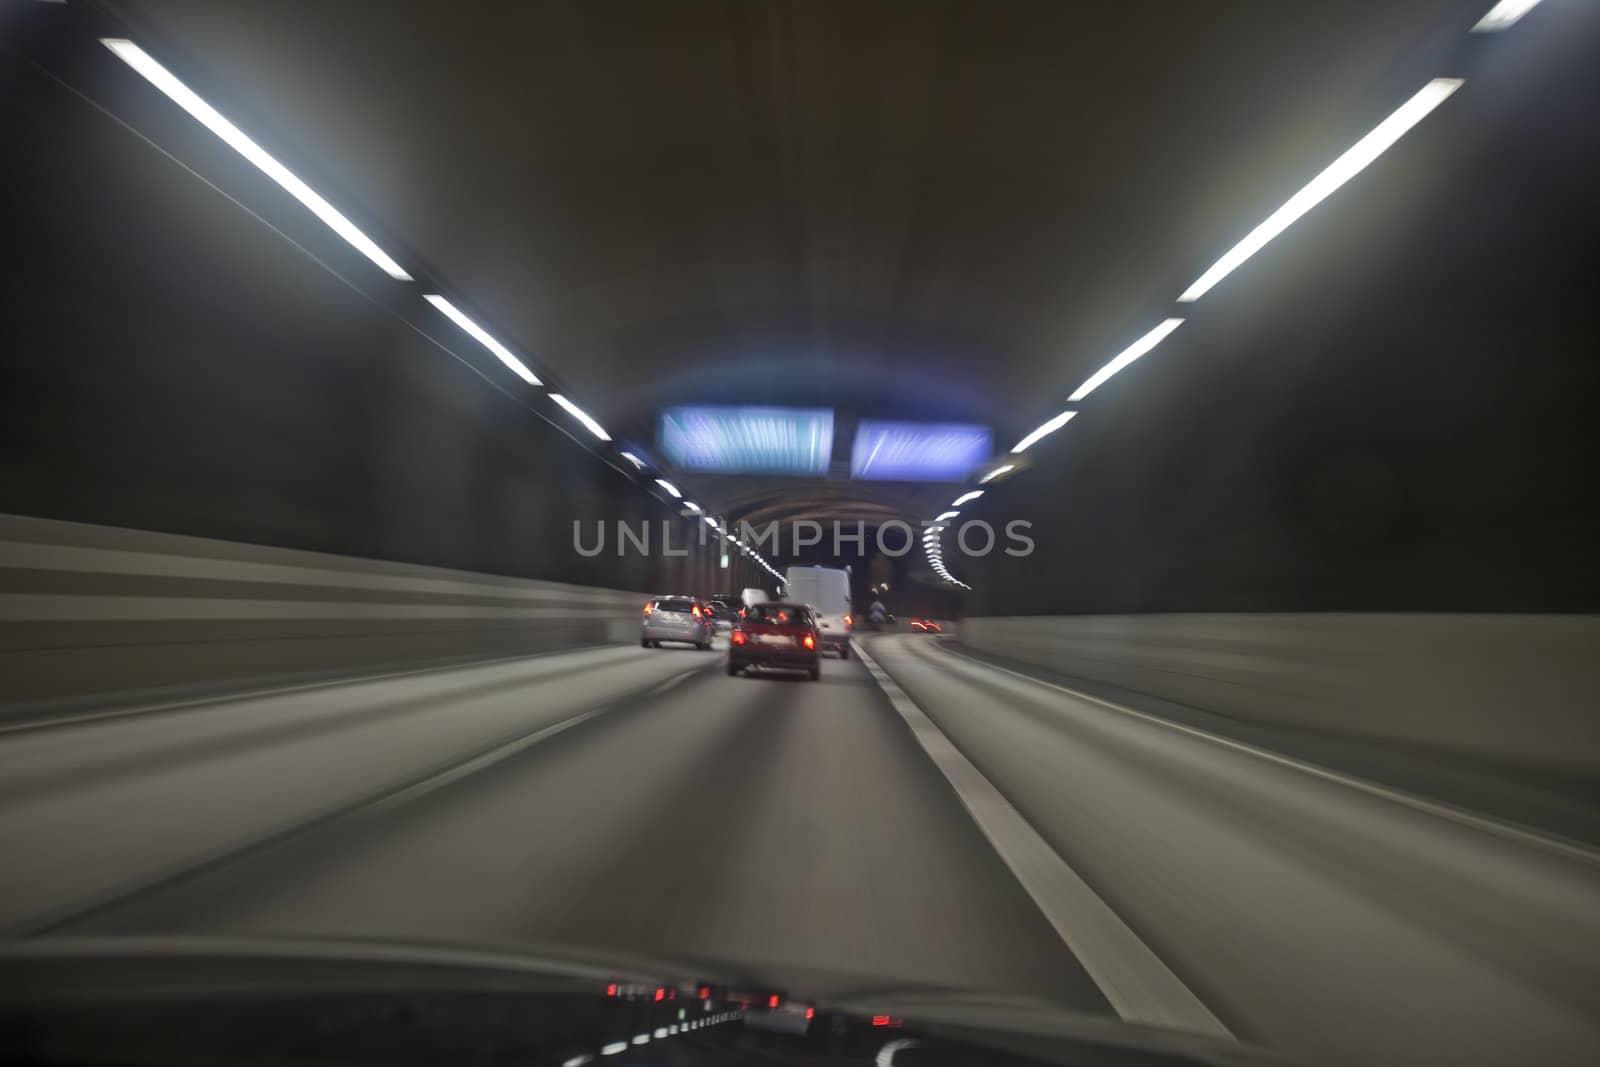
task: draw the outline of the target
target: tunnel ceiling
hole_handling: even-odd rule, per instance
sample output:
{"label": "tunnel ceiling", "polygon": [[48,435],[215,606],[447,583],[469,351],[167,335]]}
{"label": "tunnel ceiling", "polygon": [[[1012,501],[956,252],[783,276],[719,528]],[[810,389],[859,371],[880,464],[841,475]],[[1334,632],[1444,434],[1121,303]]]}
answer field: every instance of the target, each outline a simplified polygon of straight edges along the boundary
{"label": "tunnel ceiling", "polygon": [[[1459,38],[1483,2],[1357,3],[902,3],[442,4],[432,0],[287,5],[278,0],[133,0],[116,8],[171,57],[226,94],[225,105],[337,199],[353,204],[447,283],[617,434],[649,441],[656,411],[670,402],[827,403],[856,416],[978,420],[993,424],[1000,449],[1059,408],[1067,393],[1226,246],[1432,72],[1424,58],[1441,38]],[[694,479],[693,492],[730,514],[831,513],[850,518],[940,507],[945,489]]]}

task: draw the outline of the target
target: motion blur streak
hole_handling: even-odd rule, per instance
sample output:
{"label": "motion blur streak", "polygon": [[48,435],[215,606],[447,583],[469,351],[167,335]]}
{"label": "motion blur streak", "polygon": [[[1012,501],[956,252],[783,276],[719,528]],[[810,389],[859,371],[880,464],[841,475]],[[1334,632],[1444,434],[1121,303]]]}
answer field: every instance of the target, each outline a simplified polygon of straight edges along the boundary
{"label": "motion blur streak", "polygon": [[1473,28],[1473,32],[1499,32],[1511,27],[1540,2],[1540,0],[1499,0]]}
{"label": "motion blur streak", "polygon": [[1065,411],[1046,422],[1020,440],[1010,451],[1014,454],[1020,454],[1044,437],[1052,433],[1066,424],[1078,413],[1074,410]]}
{"label": "motion blur streak", "polygon": [[441,295],[429,294],[425,299],[464,331],[490,351],[505,365],[531,386],[543,384],[528,367],[501,343]]}
{"label": "motion blur streak", "polygon": [[298,200],[341,237],[395,279],[403,281],[413,280],[406,271],[340,212],[134,43],[126,39],[105,38],[102,43],[137,72]]}
{"label": "motion blur streak", "polygon": [[1153,349],[1185,321],[1180,318],[1169,318],[1133,343],[1120,353],[1082,384],[1068,399],[1074,402],[1081,401],[1112,376]]}
{"label": "motion blur streak", "polygon": [[987,473],[979,480],[979,484],[985,484],[999,476],[1015,469],[1014,464],[1004,464],[995,468]]}
{"label": "motion blur streak", "polygon": [[585,426],[598,439],[604,441],[610,441],[611,437],[597,421],[562,394],[550,393],[550,398]]}
{"label": "motion blur streak", "polygon": [[1226,253],[1179,297],[1180,302],[1195,302],[1220,281],[1311,209],[1365,168],[1413,127],[1447,99],[1463,84],[1463,79],[1439,78],[1431,81],[1364,137],[1327,167]]}

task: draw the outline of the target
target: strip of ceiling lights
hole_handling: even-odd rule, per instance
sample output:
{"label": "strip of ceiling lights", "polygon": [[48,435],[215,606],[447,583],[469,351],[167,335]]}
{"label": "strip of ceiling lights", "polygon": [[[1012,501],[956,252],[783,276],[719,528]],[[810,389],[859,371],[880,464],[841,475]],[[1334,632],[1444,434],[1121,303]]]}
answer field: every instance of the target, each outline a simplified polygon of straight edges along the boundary
{"label": "strip of ceiling lights", "polygon": [[[1225,253],[1177,298],[1181,305],[1195,302],[1300,218],[1367,167],[1460,88],[1463,78],[1434,78],[1342,154]],[[136,72],[308,208],[319,219],[396,281],[412,283],[413,277],[349,219],[135,43],[125,38],[102,38],[102,43]],[[1186,320],[1171,316],[1126,347],[1081,384],[1067,399],[1079,403],[1106,381],[1155,348]],[[527,364],[439,293],[424,298],[531,387],[543,384]],[[1526,15],[1540,0],[1500,0],[1471,28],[1474,33],[1504,32]],[[927,526],[923,550],[935,572],[949,584],[971,589],[951,574],[941,558],[940,533],[960,511],[948,510]],[[612,438],[598,421],[562,393],[551,391],[549,397],[602,443]],[[1010,452],[1019,455],[1075,418],[1076,408],[1059,413],[1020,439]],[[784,577],[759,554],[707,517],[705,521],[777,579]],[[1007,463],[986,473],[978,482],[982,485],[1016,469]],[[679,502],[683,494],[665,478],[655,482]],[[633,452],[620,453],[637,471],[649,466]],[[981,491],[962,494],[952,505],[952,510],[981,496]],[[683,510],[696,515],[702,510],[690,501]]]}
{"label": "strip of ceiling lights", "polygon": [[[1465,79],[1448,77],[1432,79],[1243,237],[1178,296],[1177,304],[1191,304],[1201,299],[1243,263],[1370,164],[1455,93]],[[1106,381],[1157,346],[1186,320],[1181,317],[1170,317],[1140,337],[1089,377],[1067,398],[1072,404],[1083,400]],[[1527,14],[1540,0],[1500,0],[1471,28],[1473,33],[1503,32]],[[924,553],[932,569],[949,584],[971,588],[952,576],[942,560],[941,533],[959,513],[949,509],[928,524],[924,539]],[[1069,422],[1078,412],[1074,409],[1060,412],[1020,439],[1010,452],[1019,455]],[[985,473],[976,484],[984,485],[1016,469],[1016,464],[1004,464]],[[952,510],[982,494],[967,491],[951,503]]]}
{"label": "strip of ceiling lights", "polygon": [[[311,211],[316,217],[398,283],[412,283],[415,279],[390,255],[329,202],[136,43],[126,38],[101,38],[101,43],[132,69]],[[429,292],[423,299],[461,330],[486,349],[528,386],[540,387],[544,384],[526,362],[443,295]],[[601,443],[613,441],[601,423],[567,396],[553,390],[546,395]],[[757,552],[707,518],[707,523],[780,582],[785,577]],[[682,493],[668,480],[659,477],[654,482],[676,501],[682,501]],[[623,451],[618,454],[643,473],[649,465],[633,452]],[[684,514],[702,514],[702,509],[694,502],[682,502]]]}

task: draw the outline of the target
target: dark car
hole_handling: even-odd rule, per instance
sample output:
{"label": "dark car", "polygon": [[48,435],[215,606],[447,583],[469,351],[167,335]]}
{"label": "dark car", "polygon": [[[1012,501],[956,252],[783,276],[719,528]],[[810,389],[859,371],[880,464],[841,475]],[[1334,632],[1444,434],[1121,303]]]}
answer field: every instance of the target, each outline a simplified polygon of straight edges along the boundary
{"label": "dark car", "polygon": [[822,637],[816,615],[807,605],[785,602],[768,602],[747,607],[743,617],[730,633],[727,672],[731,677],[751,667],[805,670],[813,681],[820,679]]}
{"label": "dark car", "polygon": [[728,632],[738,620],[740,611],[743,605],[724,598],[713,598],[704,602],[716,632],[721,633]]}

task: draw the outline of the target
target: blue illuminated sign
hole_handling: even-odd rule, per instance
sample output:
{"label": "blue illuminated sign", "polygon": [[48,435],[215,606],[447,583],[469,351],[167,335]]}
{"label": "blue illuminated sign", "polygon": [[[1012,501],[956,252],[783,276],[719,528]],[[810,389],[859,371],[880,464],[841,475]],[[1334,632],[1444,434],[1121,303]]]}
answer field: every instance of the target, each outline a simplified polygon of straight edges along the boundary
{"label": "blue illuminated sign", "polygon": [[962,481],[975,469],[989,460],[992,452],[992,436],[989,428],[982,425],[863,421],[858,426],[852,451],[852,478],[873,480]]}
{"label": "blue illuminated sign", "polygon": [[663,451],[679,469],[712,473],[751,473],[823,476],[832,460],[833,416],[832,410],[771,407],[723,407],[699,406],[667,409],[660,417],[660,442]]}

